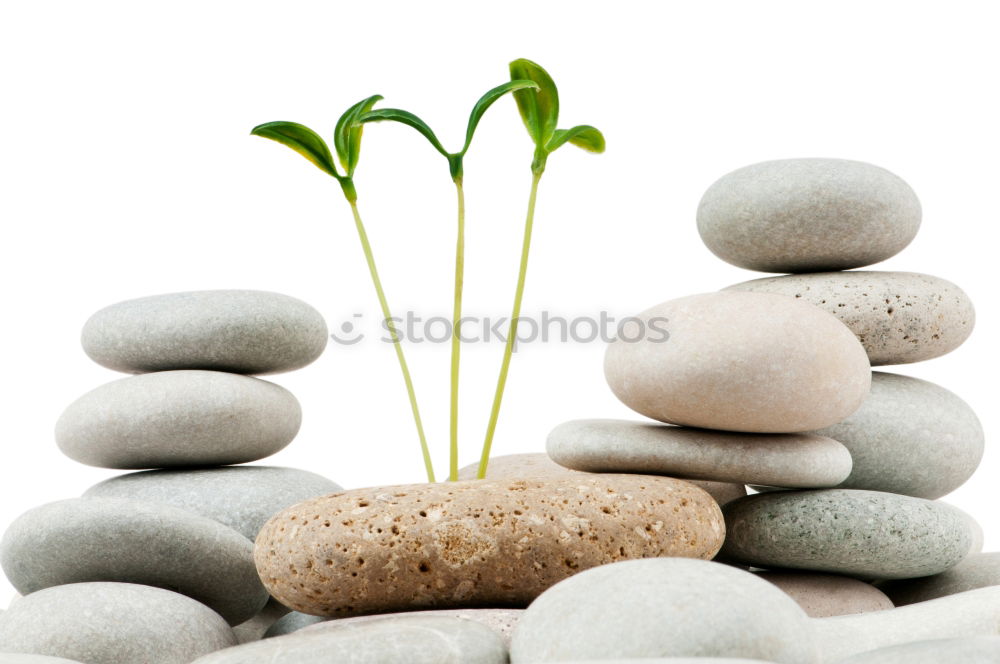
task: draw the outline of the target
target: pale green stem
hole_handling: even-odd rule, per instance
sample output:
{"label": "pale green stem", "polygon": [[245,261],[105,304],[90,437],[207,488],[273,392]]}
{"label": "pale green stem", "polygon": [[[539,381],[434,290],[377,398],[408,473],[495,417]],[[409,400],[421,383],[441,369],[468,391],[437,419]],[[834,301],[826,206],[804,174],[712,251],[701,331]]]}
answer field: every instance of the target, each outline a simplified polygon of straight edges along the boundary
{"label": "pale green stem", "polygon": [[534,169],[525,225],[518,278],[509,330],[489,421],[477,475],[479,479],[485,478],[505,387],[511,360],[516,341],[518,321],[520,314],[527,270],[538,186],[542,173],[540,169]]}
{"label": "pale green stem", "polygon": [[352,210],[357,230],[387,328],[390,333],[406,388],[414,420],[419,438],[428,481],[434,483],[435,479],[431,458],[419,410],[412,380],[395,324],[390,312],[387,301],[375,263],[370,243],[355,200],[349,200]]}
{"label": "pale green stem", "polygon": [[450,481],[458,481],[458,452],[459,448],[458,433],[459,384],[460,368],[461,338],[460,324],[462,313],[462,300],[464,281],[465,209],[464,191],[461,178],[456,178],[455,182],[457,194],[458,212],[457,235],[455,264],[454,299],[451,348],[450,439]]}

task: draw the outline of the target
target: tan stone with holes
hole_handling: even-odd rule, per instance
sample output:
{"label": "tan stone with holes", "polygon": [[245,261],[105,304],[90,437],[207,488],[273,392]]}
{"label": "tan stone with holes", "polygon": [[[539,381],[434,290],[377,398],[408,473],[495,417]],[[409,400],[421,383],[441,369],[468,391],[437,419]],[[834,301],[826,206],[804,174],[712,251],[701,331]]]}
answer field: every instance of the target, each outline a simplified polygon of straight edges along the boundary
{"label": "tan stone with holes", "polygon": [[670,556],[711,559],[723,544],[724,522],[718,505],[707,493],[690,483],[666,477],[602,474],[543,479],[462,481],[453,483],[407,485],[353,490],[305,501],[276,515],[259,534],[254,555],[264,586],[283,604],[305,613],[335,617],[431,608],[524,607],[550,586],[584,569],[627,559]]}

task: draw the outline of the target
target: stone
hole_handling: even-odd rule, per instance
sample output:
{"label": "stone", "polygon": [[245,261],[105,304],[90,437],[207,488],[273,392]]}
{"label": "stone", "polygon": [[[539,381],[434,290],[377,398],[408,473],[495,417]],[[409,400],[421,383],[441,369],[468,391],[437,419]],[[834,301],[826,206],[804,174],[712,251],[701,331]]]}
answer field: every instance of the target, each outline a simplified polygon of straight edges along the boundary
{"label": "stone", "polygon": [[613,659],[587,660],[559,661],[559,664],[771,664],[760,660],[754,660],[739,658],[693,657],[667,657],[669,658]]}
{"label": "stone", "polygon": [[975,311],[971,301],[964,291],[949,281],[925,274],[901,272],[857,271],[853,272],[834,272],[764,278],[729,286],[724,292],[754,292],[786,295],[814,305],[834,315],[854,333],[862,344],[873,366],[914,363],[942,356],[959,347],[971,334],[975,324]]}
{"label": "stone", "polygon": [[952,568],[939,574],[918,578],[894,580],[878,584],[880,589],[888,595],[899,606],[913,604],[989,586],[1000,586],[1000,552],[973,553]]}
{"label": "stone", "polygon": [[895,608],[893,602],[882,592],[870,584],[854,578],[838,575],[808,572],[776,571],[759,571],[757,576],[775,585],[797,602],[810,617],[826,617],[864,613]]}
{"label": "stone", "polygon": [[811,637],[810,618],[782,591],[752,574],[718,563],[678,558],[659,558],[621,562],[587,570],[548,589],[525,611],[514,634],[511,649],[511,664],[554,662],[597,659],[675,657],[738,657],[790,664],[812,664],[820,661],[820,655]]}
{"label": "stone", "polygon": [[312,625],[330,620],[321,616],[315,616],[295,611],[291,611],[282,617],[270,626],[264,634],[263,638],[271,638],[285,635],[297,632]]}
{"label": "stone", "polygon": [[832,438],[810,434],[752,434],[724,432],[632,421],[591,419],[570,421],[556,427],[548,436],[547,451],[553,460],[567,467],[588,472],[637,473],[727,482],[801,488],[832,487],[844,481],[851,472],[852,460],[848,449]]}
{"label": "stone", "polygon": [[617,339],[609,345],[605,358],[605,375],[612,390],[623,403],[643,415],[663,422],[700,428],[759,433],[792,433],[817,429],[837,423],[856,411],[870,390],[870,363],[860,343],[837,319],[819,309],[789,297],[762,293],[720,292],[685,297],[661,304],[623,322]]}
{"label": "stone", "polygon": [[858,410],[842,422],[815,432],[840,441],[849,449],[853,462],[852,474],[839,485],[844,488],[891,492],[934,500],[943,496],[965,483],[978,467],[983,456],[985,437],[978,417],[963,400],[947,390],[927,381],[896,374],[873,372],[871,393]]}
{"label": "stone", "polygon": [[314,616],[308,616],[315,619],[310,623],[300,619],[304,623],[302,629],[306,632],[324,630],[334,626],[363,623],[388,617],[415,616],[439,616],[465,619],[480,623],[490,628],[502,637],[505,646],[509,647],[513,632],[523,612],[521,609],[499,609],[480,608],[476,609],[437,610],[402,613],[361,616],[331,620],[318,619]]}
{"label": "stone", "polygon": [[260,612],[248,620],[232,628],[239,644],[247,643],[261,640],[281,620],[291,615],[289,609],[271,598]]}
{"label": "stone", "polygon": [[237,466],[217,468],[153,470],[117,476],[95,485],[85,492],[84,497],[124,498],[168,504],[213,519],[238,531],[252,541],[266,521],[282,510],[306,499],[343,490],[338,484],[312,472],[291,468],[260,466]]}
{"label": "stone", "polygon": [[837,664],[940,664],[946,662],[954,662],[964,664],[995,664],[1000,661],[1000,635],[949,639],[938,639],[905,643],[864,653],[842,660]]}
{"label": "stone", "polygon": [[[501,455],[491,458],[487,468],[486,479],[503,480],[515,480],[531,478],[541,478],[564,477],[568,475],[579,475],[580,471],[570,469],[556,463],[546,453],[528,453],[524,454]],[[742,484],[702,480],[684,479],[707,492],[720,506],[739,497],[747,495],[746,486]],[[478,463],[474,463],[459,470],[459,480],[475,480],[478,472]]]}
{"label": "stone", "polygon": [[[845,658],[875,650],[912,642],[939,639],[997,636],[1000,623],[1000,587],[989,587],[893,609],[855,615],[813,619],[812,631],[827,662],[839,662]],[[947,658],[939,662],[966,662],[958,658]]]}
{"label": "stone", "polygon": [[813,158],[767,161],[744,167],[727,174],[710,186],[700,201],[697,213],[698,230],[704,243],[719,258],[736,266],[764,272],[791,273],[843,270],[866,266],[886,260],[903,250],[917,234],[921,220],[921,206],[913,190],[899,177],[878,166],[858,161]]}
{"label": "stone", "polygon": [[201,369],[243,374],[262,374],[288,371],[308,365],[321,355],[328,343],[328,329],[321,314],[305,302],[282,294],[249,290],[215,290],[165,294],[124,301],[98,311],[85,324],[82,334],[82,345],[87,355],[101,366],[128,373],[143,373],[182,369]]}
{"label": "stone", "polygon": [[253,461],[272,455],[287,446],[298,432],[301,422],[301,408],[293,395],[282,387],[256,378],[212,371],[169,371],[125,378],[108,383],[84,395],[65,410],[56,424],[56,438],[61,450],[72,459],[91,466],[122,469],[132,469],[226,465]]}
{"label": "stone", "polygon": [[670,478],[630,475],[582,475],[562,478],[468,481],[359,489],[308,500],[277,515],[261,530],[255,550],[258,571],[269,592],[285,606],[304,613],[334,617],[417,610],[481,607],[524,607],[550,585],[589,567],[624,559],[662,556],[713,557],[725,537],[719,507],[707,493],[690,484]]}
{"label": "stone", "polygon": [[26,595],[54,586],[86,582],[121,582],[159,587],[184,594],[212,608],[234,625],[253,617],[267,602],[268,596],[255,571],[252,542],[237,532],[210,519],[168,505],[110,498],[79,498],[56,502],[30,510],[14,521],[0,541],[0,563],[12,585]]}
{"label": "stone", "polygon": [[328,664],[372,664],[396,662],[410,664],[507,664],[507,650],[500,636],[485,626],[474,621],[457,618],[418,616],[383,617],[366,623],[338,625],[326,623],[321,631],[304,631],[224,650],[196,660],[194,664]]}
{"label": "stone", "polygon": [[82,664],[79,662],[57,657],[51,657],[43,655],[4,653],[0,653],[0,664]]}
{"label": "stone", "polygon": [[235,645],[233,631],[220,616],[204,605],[183,595],[166,590],[139,585],[118,583],[79,583],[48,588],[29,595],[5,613],[0,621],[0,645],[9,652],[47,655],[92,664],[186,664],[208,653]]}
{"label": "stone", "polygon": [[721,553],[729,559],[756,567],[799,569],[837,573],[865,578],[906,578],[936,574],[952,567],[968,555],[972,537],[967,517],[946,504],[895,494],[850,489],[822,489],[818,490],[782,491],[752,495],[725,505],[727,536]]}

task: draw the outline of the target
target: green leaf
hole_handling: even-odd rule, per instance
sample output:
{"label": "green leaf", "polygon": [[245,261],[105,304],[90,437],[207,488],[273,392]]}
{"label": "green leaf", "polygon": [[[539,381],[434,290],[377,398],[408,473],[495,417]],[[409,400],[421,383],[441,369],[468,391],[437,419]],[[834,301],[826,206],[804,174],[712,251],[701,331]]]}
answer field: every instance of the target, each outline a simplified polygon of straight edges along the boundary
{"label": "green leaf", "polygon": [[597,153],[604,152],[606,146],[604,137],[600,131],[594,127],[587,125],[581,125],[568,129],[557,130],[545,147],[548,152],[552,152],[568,142],[590,152]]}
{"label": "green leaf", "polygon": [[358,119],[362,115],[370,111],[375,103],[384,98],[380,95],[373,95],[351,106],[338,120],[334,134],[334,145],[339,159],[348,176],[352,178],[359,159],[361,139],[363,128]]}
{"label": "green leaf", "polygon": [[465,143],[460,154],[465,154],[469,149],[475,130],[483,116],[493,103],[507,93],[530,89],[538,90],[540,85],[530,80],[513,80],[494,88],[483,95],[474,106],[469,118]]}
{"label": "green leaf", "polygon": [[284,121],[276,121],[259,125],[253,128],[251,135],[260,136],[280,143],[298,152],[329,175],[339,178],[330,150],[325,142],[317,133],[305,126],[297,123]]}
{"label": "green leaf", "polygon": [[385,121],[395,121],[411,127],[423,135],[437,151],[446,157],[450,157],[450,155],[440,142],[430,127],[418,117],[412,113],[400,109],[386,108],[367,112],[360,116],[359,121],[363,123]]}
{"label": "green leaf", "polygon": [[532,80],[539,86],[535,91],[524,89],[513,93],[523,120],[535,144],[540,147],[548,143],[556,129],[559,111],[558,91],[555,84],[547,72],[539,65],[529,60],[519,59],[510,63],[511,80]]}

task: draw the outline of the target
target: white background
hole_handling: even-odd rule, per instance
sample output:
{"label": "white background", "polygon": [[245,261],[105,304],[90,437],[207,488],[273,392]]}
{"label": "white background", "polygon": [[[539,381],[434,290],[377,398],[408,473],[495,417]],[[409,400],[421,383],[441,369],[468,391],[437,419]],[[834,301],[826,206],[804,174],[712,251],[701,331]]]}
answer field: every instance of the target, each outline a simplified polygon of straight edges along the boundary
{"label": "white background", "polygon": [[[65,405],[116,375],[91,363],[79,349],[79,330],[90,313],[116,301],[155,293],[208,288],[259,288],[295,295],[318,307],[334,327],[360,312],[372,327],[377,310],[348,210],[334,181],[282,146],[247,135],[257,123],[279,119],[302,121],[329,137],[338,114],[369,93],[422,115],[451,147],[460,143],[470,106],[483,91],[506,80],[508,60],[527,56],[545,65],[561,88],[562,126],[590,122],[606,132],[608,152],[596,157],[568,146],[552,157],[542,185],[524,313],[628,315],[664,300],[760,276],[719,262],[699,241],[693,216],[702,191],[723,173],[755,161],[798,156],[845,157],[880,164],[908,180],[923,201],[924,225],[913,245],[877,268],[921,271],[951,279],[978,303],[978,329],[964,347],[941,359],[891,370],[936,381],[968,400],[984,420],[989,445],[979,474],[947,499],[975,515],[987,529],[987,549],[1000,546],[1000,518],[995,511],[1000,458],[995,442],[998,315],[994,296],[1000,167],[997,18],[989,2],[697,2],[312,3],[302,2],[5,2],[0,19],[3,103],[0,107],[0,240],[3,460],[0,470],[0,528],[31,506],[76,495],[114,472],[80,466],[59,454],[52,427]],[[393,352],[386,344],[371,342],[348,348],[332,346],[319,362],[299,372],[276,376],[303,404],[306,419],[297,441],[266,462],[308,468],[352,487],[422,480],[422,466]],[[380,125],[367,130],[357,180],[362,206],[393,308],[450,315],[455,201],[445,162],[408,128]],[[485,118],[466,163],[469,238],[466,310],[475,315],[505,315],[511,305],[532,149],[511,101],[504,99]],[[603,344],[524,346],[514,360],[495,453],[542,451],[547,431],[568,418],[633,416],[607,389],[601,371]],[[467,347],[463,374],[462,463],[477,459],[502,348],[495,344]],[[448,346],[427,344],[407,347],[439,470],[446,467]]]}

